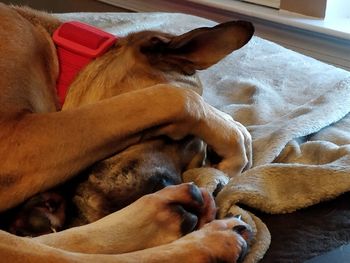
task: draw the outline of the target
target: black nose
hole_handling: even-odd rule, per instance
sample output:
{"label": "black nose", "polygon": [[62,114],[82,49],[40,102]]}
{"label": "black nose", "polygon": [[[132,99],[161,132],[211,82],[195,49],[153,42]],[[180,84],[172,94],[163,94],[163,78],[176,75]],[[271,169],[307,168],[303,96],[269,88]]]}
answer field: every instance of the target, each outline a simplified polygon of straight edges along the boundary
{"label": "black nose", "polygon": [[160,190],[166,187],[167,186],[175,184],[170,180],[168,179],[170,178],[155,178],[157,179],[153,179],[151,183],[152,185],[152,192],[155,192]]}
{"label": "black nose", "polygon": [[167,186],[171,185],[175,185],[181,183],[181,176],[175,172],[170,171],[166,170],[167,171],[156,171],[148,180],[148,189],[152,190],[149,192],[155,192],[164,188]]}

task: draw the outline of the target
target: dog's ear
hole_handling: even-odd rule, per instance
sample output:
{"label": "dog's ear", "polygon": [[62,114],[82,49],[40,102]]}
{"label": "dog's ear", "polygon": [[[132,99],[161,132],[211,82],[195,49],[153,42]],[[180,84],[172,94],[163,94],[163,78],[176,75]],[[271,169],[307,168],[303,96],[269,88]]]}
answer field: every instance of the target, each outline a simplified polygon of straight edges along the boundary
{"label": "dog's ear", "polygon": [[171,66],[181,70],[187,74],[193,74],[197,70],[205,69],[214,64],[229,54],[245,45],[251,38],[254,33],[254,28],[251,23],[243,21],[233,21],[220,24],[211,28],[205,27],[196,29],[179,36],[172,37],[159,35],[152,37],[148,43],[148,45],[143,47],[142,51],[150,56],[150,60],[153,60],[154,63]]}

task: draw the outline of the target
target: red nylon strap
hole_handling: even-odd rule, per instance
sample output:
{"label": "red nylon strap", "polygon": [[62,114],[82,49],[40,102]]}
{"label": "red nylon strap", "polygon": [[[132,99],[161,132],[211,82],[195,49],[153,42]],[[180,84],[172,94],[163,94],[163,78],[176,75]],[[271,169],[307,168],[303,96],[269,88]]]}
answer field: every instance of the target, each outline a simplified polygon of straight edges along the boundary
{"label": "red nylon strap", "polygon": [[57,93],[62,106],[70,85],[76,76],[90,61],[103,54],[117,41],[116,37],[95,27],[76,21],[63,23],[54,33],[53,36],[53,40],[57,47],[57,51],[59,62],[59,76],[57,82]]}

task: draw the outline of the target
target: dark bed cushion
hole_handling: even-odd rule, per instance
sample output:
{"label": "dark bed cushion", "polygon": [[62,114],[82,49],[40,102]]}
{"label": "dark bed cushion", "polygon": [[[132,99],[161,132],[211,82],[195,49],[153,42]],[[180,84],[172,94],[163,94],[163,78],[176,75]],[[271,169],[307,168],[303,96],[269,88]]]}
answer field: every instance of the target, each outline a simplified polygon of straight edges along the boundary
{"label": "dark bed cushion", "polygon": [[[267,225],[271,233],[272,239],[271,245],[261,262],[264,263],[276,262],[280,263],[285,262],[303,262],[307,260],[331,251],[343,245],[350,243],[350,193],[346,193],[335,199],[304,209],[288,214],[276,215],[272,215],[261,213],[256,213]],[[339,249],[327,255],[327,260],[333,259],[329,263],[342,262],[350,262],[350,249],[346,251]],[[342,261],[344,257],[339,256],[343,253],[348,253],[348,261]],[[318,262],[323,258],[314,258],[313,263]]]}

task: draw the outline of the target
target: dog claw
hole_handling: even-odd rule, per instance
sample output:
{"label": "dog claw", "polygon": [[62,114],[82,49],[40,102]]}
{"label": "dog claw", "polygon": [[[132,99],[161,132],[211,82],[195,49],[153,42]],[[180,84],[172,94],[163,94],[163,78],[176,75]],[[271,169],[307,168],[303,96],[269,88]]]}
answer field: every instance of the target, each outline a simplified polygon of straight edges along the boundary
{"label": "dog claw", "polygon": [[245,243],[242,247],[241,251],[238,258],[236,262],[239,263],[243,262],[245,257],[246,256],[248,252],[248,248],[246,244]]}
{"label": "dog claw", "polygon": [[235,226],[231,229],[241,235],[245,234],[244,233],[247,229],[247,227],[243,225],[237,225]]}
{"label": "dog claw", "polygon": [[242,216],[239,214],[237,215],[234,216],[234,217],[240,220],[241,220]]}
{"label": "dog claw", "polygon": [[190,194],[194,201],[195,200],[200,206],[204,205],[204,200],[202,194],[200,190],[195,184],[191,183],[190,185],[189,183],[189,188]]}

